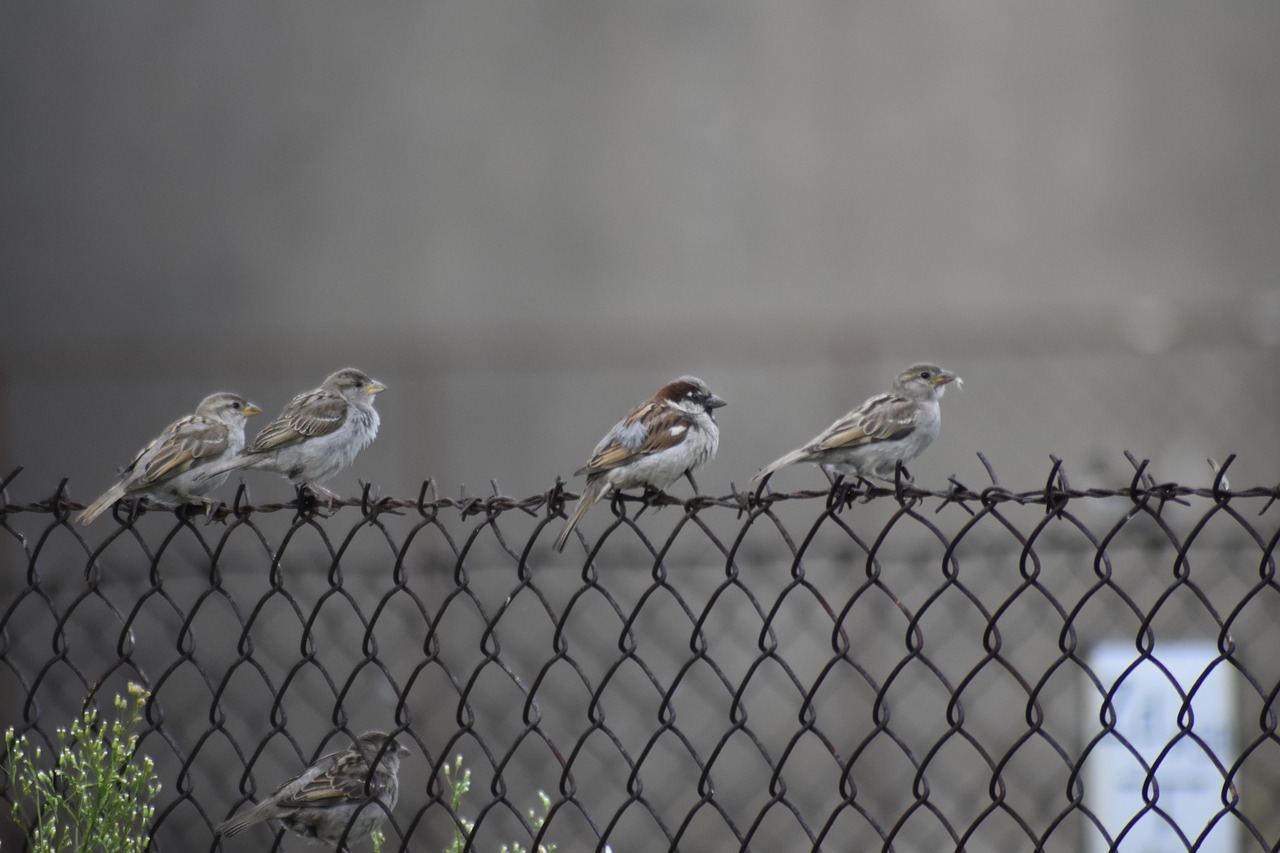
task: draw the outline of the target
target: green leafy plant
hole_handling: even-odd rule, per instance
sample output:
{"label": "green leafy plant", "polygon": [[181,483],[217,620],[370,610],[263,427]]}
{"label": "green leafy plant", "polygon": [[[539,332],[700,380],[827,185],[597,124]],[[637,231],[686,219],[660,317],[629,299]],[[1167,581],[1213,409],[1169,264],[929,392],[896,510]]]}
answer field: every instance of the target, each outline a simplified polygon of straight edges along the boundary
{"label": "green leafy plant", "polygon": [[471,774],[469,769],[464,768],[462,755],[458,755],[452,767],[446,764],[443,768],[445,779],[451,790],[451,804],[453,813],[458,816],[461,827],[455,826],[453,843],[445,849],[444,853],[463,853],[468,838],[474,827],[474,823],[463,817],[460,810],[463,796],[469,791]]}
{"label": "green leafy plant", "polygon": [[147,826],[155,811],[150,802],[161,789],[150,757],[136,757],[137,735],[130,731],[140,721],[149,693],[142,687],[130,682],[128,689],[131,699],[115,696],[116,718],[103,730],[96,709],[86,710],[81,719],[55,733],[61,745],[52,769],[41,768],[41,748],[32,748],[26,736],[17,737],[12,727],[4,733],[8,759],[6,766],[14,820],[23,831],[33,853],[52,853],[67,850],[107,853],[143,853],[148,845]]}
{"label": "green leafy plant", "polygon": [[[547,814],[551,806],[551,799],[540,789],[537,794],[541,803],[541,812],[534,808],[530,808],[527,813],[531,823],[536,831],[541,829],[545,823]],[[500,853],[527,853],[521,845],[513,842],[510,848],[505,844],[500,848]],[[557,845],[548,843],[541,845],[537,848],[537,853],[554,853]]]}
{"label": "green leafy plant", "polygon": [[[474,823],[463,816],[461,812],[462,798],[470,790],[471,771],[463,766],[463,757],[458,755],[452,766],[446,764],[443,768],[445,779],[450,788],[452,812],[458,817],[460,826],[455,826],[454,838],[449,847],[445,848],[444,853],[463,853],[469,838],[474,829]],[[541,813],[532,807],[527,814],[535,830],[542,829],[551,806],[551,799],[542,791],[537,791],[542,807]],[[499,853],[528,853],[518,842],[511,845],[502,845]],[[555,853],[556,844],[540,844],[536,853]]]}

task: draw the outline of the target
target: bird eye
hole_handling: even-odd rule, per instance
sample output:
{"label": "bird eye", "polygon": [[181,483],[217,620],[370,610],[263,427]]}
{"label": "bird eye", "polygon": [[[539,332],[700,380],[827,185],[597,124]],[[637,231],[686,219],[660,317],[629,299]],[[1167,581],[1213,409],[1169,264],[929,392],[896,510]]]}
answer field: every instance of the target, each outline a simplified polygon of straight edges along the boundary
{"label": "bird eye", "polygon": [[929,379],[931,375],[930,371],[926,370],[919,374],[920,378],[925,379]]}

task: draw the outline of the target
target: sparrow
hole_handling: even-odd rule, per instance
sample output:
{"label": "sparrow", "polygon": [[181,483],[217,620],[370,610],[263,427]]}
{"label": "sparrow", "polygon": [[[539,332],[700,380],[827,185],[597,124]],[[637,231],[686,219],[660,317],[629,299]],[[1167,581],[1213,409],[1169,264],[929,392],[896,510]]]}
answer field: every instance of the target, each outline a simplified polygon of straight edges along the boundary
{"label": "sparrow", "polygon": [[[284,783],[264,801],[218,825],[214,830],[219,835],[232,836],[253,825],[268,820],[277,820],[299,835],[337,845],[344,835],[353,840],[366,836],[382,824],[398,800],[398,771],[402,757],[411,751],[385,732],[372,731],[362,734],[351,749],[323,756],[297,776]],[[371,775],[370,769],[376,759],[377,763]]]}
{"label": "sparrow", "polygon": [[332,501],[338,496],[320,485],[351,463],[358,452],[375,439],[381,420],[374,406],[374,396],[386,390],[386,386],[354,368],[345,368],[330,375],[319,388],[299,395],[292,399],[277,418],[265,427],[240,454],[210,469],[203,476],[210,477],[237,469],[255,469],[276,472],[287,478],[294,486],[305,486]]}
{"label": "sparrow", "polygon": [[804,446],[785,455],[764,467],[752,480],[761,481],[782,467],[801,462],[815,463],[829,473],[886,478],[893,475],[898,462],[907,463],[921,454],[936,439],[940,426],[940,401],[947,385],[953,382],[962,385],[960,377],[933,364],[915,364],[896,376],[891,392],[871,397],[838,420]]}
{"label": "sparrow", "polygon": [[568,537],[588,509],[611,489],[623,489],[640,486],[663,490],[677,479],[713,458],[718,447],[719,429],[714,417],[714,410],[727,404],[725,400],[713,394],[702,380],[692,376],[683,376],[664,386],[649,400],[634,408],[603,437],[586,465],[575,472],[575,476],[586,476],[586,485],[578,504],[554,544],[555,551],[562,551]]}
{"label": "sparrow", "polygon": [[245,419],[261,412],[259,407],[235,394],[220,391],[201,400],[195,412],[174,422],[142,449],[125,468],[117,482],[76,517],[79,523],[87,525],[118,500],[128,495],[144,496],[165,505],[180,505],[198,497],[210,510],[215,503],[202,497],[226,480],[227,474],[204,476],[205,472],[239,453],[245,444]]}

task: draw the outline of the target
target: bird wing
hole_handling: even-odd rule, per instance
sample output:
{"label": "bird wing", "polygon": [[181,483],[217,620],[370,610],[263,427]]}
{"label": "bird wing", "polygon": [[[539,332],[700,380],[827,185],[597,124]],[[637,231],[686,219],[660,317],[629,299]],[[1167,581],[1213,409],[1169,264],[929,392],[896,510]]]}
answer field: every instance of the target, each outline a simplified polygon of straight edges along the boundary
{"label": "bird wing", "polygon": [[616,424],[597,446],[588,464],[574,473],[578,476],[602,472],[677,446],[684,441],[694,422],[693,418],[687,414],[658,402],[650,401],[632,410],[623,420]]}
{"label": "bird wing", "polygon": [[916,412],[914,403],[908,398],[894,394],[885,394],[868,400],[831,425],[807,447],[807,451],[823,451],[903,438],[916,429]]}
{"label": "bird wing", "polygon": [[[230,440],[228,426],[224,423],[201,416],[190,416],[176,422],[143,450],[129,467],[138,474],[131,484],[131,488],[148,486],[185,472],[200,460],[216,457],[226,451]],[[150,452],[150,457],[140,471],[136,467]]]}
{"label": "bird wing", "polygon": [[342,397],[322,390],[317,390],[295,397],[277,418],[260,432],[246,453],[260,453],[333,432],[343,425],[348,415],[348,404]]}
{"label": "bird wing", "polygon": [[365,784],[369,769],[368,763],[355,750],[329,755],[319,761],[312,771],[282,786],[275,796],[279,805],[286,808],[319,807],[331,807],[353,802],[362,802],[381,793],[380,779],[376,773],[367,792]]}

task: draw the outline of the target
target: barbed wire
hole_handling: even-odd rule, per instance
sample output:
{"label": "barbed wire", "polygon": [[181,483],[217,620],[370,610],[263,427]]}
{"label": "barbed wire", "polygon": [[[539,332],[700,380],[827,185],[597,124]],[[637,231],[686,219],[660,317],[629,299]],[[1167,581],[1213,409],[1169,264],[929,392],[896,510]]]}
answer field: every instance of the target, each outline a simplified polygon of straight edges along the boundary
{"label": "barbed wire", "polygon": [[[863,478],[833,482],[830,489],[772,492],[766,487],[742,491],[731,485],[731,493],[721,496],[699,495],[683,499],[664,493],[614,495],[615,502],[684,507],[688,511],[720,506],[739,509],[745,512],[782,502],[823,498],[843,504],[883,497],[893,497],[899,502],[929,498],[941,499],[938,511],[948,504],[978,503],[984,506],[1008,502],[1060,508],[1075,498],[1127,497],[1135,503],[1182,501],[1193,496],[1220,501],[1243,498],[1267,497],[1271,500],[1258,511],[1262,515],[1280,495],[1280,484],[1232,491],[1226,473],[1236,457],[1234,453],[1219,467],[1213,459],[1207,460],[1214,474],[1212,484],[1198,487],[1157,481],[1149,471],[1150,460],[1139,460],[1126,451],[1124,455],[1136,471],[1129,485],[1109,488],[1071,488],[1061,459],[1051,456],[1052,466],[1044,487],[1016,492],[1003,486],[983,453],[977,454],[992,483],[972,488],[949,476],[950,487],[941,491],[922,488],[904,477],[902,466],[891,485]],[[248,514],[282,512],[317,513],[325,509],[358,508],[364,516],[413,510],[427,518],[442,510],[457,510],[463,517],[517,510],[532,513],[545,509],[559,515],[565,502],[575,500],[581,495],[567,490],[559,477],[547,492],[519,499],[503,494],[496,480],[490,480],[491,493],[483,496],[462,494],[455,499],[442,495],[434,478],[424,481],[417,497],[409,499],[373,496],[373,484],[362,482],[359,498],[322,501],[301,488],[293,501],[250,504],[248,487],[241,482],[232,501],[198,513],[214,522]],[[4,495],[0,514],[27,512],[51,513],[63,517],[86,506],[66,498],[68,480],[64,479],[50,497],[21,505],[9,502],[7,488],[23,469],[19,466],[0,482],[0,495]],[[115,517],[118,522],[147,507],[126,500],[117,504]],[[182,509],[189,514],[197,512],[196,504]]]}

